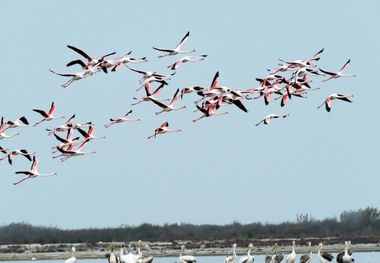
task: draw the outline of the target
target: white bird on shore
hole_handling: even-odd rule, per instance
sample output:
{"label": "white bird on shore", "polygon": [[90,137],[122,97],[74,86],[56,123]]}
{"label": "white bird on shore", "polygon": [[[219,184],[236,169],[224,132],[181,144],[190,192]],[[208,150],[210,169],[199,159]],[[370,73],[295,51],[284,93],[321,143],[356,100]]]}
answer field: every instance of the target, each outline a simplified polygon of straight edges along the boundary
{"label": "white bird on shore", "polygon": [[305,254],[300,257],[300,263],[310,263],[312,259],[312,255],[311,242],[308,242],[308,252],[309,250],[308,254]]}
{"label": "white bird on shore", "polygon": [[181,247],[179,258],[180,263],[192,263],[196,262],[196,258],[193,256],[187,255],[183,255],[183,254],[185,250],[185,246],[183,244]]}
{"label": "white bird on shore", "polygon": [[322,243],[319,243],[318,248],[317,246],[318,252],[318,256],[320,263],[330,263],[333,259],[334,258],[331,253],[325,252],[321,252],[323,246]]}
{"label": "white bird on shore", "polygon": [[292,244],[292,252],[287,256],[286,261],[288,263],[294,263],[296,259],[295,246],[295,242],[293,239]]}
{"label": "white bird on shore", "polygon": [[225,260],[225,263],[233,263],[235,262],[236,254],[236,246],[237,246],[235,242],[232,247],[232,254],[231,256],[227,256]]}
{"label": "white bird on shore", "polygon": [[76,250],[77,249],[73,246],[71,249],[70,253],[71,257],[66,260],[65,259],[65,263],[76,263],[76,258],[74,254],[75,254]]}
{"label": "white bird on shore", "polygon": [[239,263],[252,263],[254,261],[254,257],[250,254],[253,248],[253,244],[251,242],[248,247],[248,251],[246,256],[244,256],[239,259]]}

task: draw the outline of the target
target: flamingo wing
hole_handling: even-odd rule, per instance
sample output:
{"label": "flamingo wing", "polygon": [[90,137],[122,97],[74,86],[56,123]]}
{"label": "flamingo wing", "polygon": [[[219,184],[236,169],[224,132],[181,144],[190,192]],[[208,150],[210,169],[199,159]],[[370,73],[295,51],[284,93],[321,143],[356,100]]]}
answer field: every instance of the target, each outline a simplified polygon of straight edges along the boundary
{"label": "flamingo wing", "polygon": [[188,31],[185,36],[184,36],[180,42],[176,47],[176,49],[180,49],[183,44],[188,40],[190,33],[190,31]]}

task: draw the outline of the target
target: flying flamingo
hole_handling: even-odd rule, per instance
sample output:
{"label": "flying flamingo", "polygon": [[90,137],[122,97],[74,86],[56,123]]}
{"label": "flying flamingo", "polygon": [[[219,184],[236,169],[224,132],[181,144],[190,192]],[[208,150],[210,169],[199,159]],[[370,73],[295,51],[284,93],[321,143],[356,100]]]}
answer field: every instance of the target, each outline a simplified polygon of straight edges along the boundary
{"label": "flying flamingo", "polygon": [[116,52],[114,52],[108,53],[98,58],[93,57],[88,54],[82,50],[76,47],[69,45],[66,46],[79,54],[88,60],[88,65],[90,66],[94,66],[98,64],[103,61],[105,57],[110,56],[116,54]]}
{"label": "flying flamingo", "polygon": [[157,115],[163,112],[169,112],[173,110],[178,110],[186,108],[186,106],[178,107],[180,108],[175,108],[173,105],[178,98],[180,97],[179,90],[178,88],[177,90],[173,96],[173,97],[170,103],[167,105],[150,96],[148,96],[151,101],[163,109],[159,112],[156,112],[156,116]]}
{"label": "flying flamingo", "polygon": [[[157,95],[159,91],[163,88],[165,84],[161,84],[157,89],[153,91],[153,93],[150,92],[150,87],[149,83],[146,83],[145,85],[146,93],[151,95],[147,95],[140,98],[133,97],[133,99],[137,100],[137,102],[130,105],[134,106],[141,103],[142,102],[146,101],[150,101],[149,96],[152,96],[150,97]],[[167,101],[170,99],[155,99],[162,102],[163,101]]]}
{"label": "flying flamingo", "polygon": [[140,121],[140,119],[128,119],[128,115],[132,113],[132,110],[131,110],[124,115],[120,117],[115,119],[111,118],[110,119],[111,122],[108,124],[104,124],[105,128],[108,128],[115,124],[120,123],[127,121],[127,122]]}
{"label": "flying flamingo", "polygon": [[[61,148],[68,147],[72,145],[76,145],[79,144],[79,137],[77,137],[73,138],[72,133],[72,128],[70,128],[67,132],[66,139],[62,138],[54,133],[55,134],[53,134],[56,139],[62,143],[58,146]],[[57,146],[53,147],[52,148],[52,153],[54,153],[58,150],[56,150]]]}
{"label": "flying flamingo", "polygon": [[[36,153],[30,153],[25,149],[15,149],[17,150],[12,150],[8,152],[6,156],[2,158],[0,158],[0,162],[1,161],[6,158],[8,158],[8,161],[11,166],[13,163],[12,158],[17,155],[21,155],[23,156],[30,161],[32,161],[32,160],[31,156],[35,154]],[[3,154],[5,150],[4,149],[0,149],[1,152],[2,150]]]}
{"label": "flying flamingo", "polygon": [[114,63],[113,67],[111,71],[115,71],[119,69],[123,64],[126,64],[130,62],[133,63],[140,63],[147,62],[147,61],[146,57],[139,58],[135,58],[129,57],[129,54],[132,52],[130,52],[121,57],[114,59]]}
{"label": "flying flamingo", "polygon": [[[170,79],[170,77],[166,75],[159,74],[155,71],[149,71],[139,70],[132,68],[127,65],[127,66],[129,69],[142,75],[142,77],[139,81],[139,83],[141,83],[145,80],[151,77],[156,77],[166,79]],[[173,76],[175,73],[175,72],[169,75]]]}
{"label": "flying flamingo", "polygon": [[323,103],[319,106],[316,108],[318,109],[324,105],[325,105],[326,111],[329,112],[331,111],[331,106],[332,100],[337,99],[351,103],[353,102],[348,98],[353,97],[353,95],[347,95],[339,94],[335,93],[328,96]]}
{"label": "flying flamingo", "polygon": [[349,63],[350,63],[350,58],[342,67],[338,72],[333,72],[327,71],[320,69],[319,70],[324,73],[330,76],[330,77],[322,81],[323,82],[327,81],[331,79],[343,77],[356,77],[356,75],[354,74],[345,74],[343,73],[346,69]]}
{"label": "flying flamingo", "polygon": [[56,103],[52,102],[51,106],[48,113],[47,113],[43,110],[38,109],[34,109],[32,110],[42,115],[43,117],[44,118],[33,125],[34,126],[36,126],[45,121],[50,121],[54,119],[58,119],[65,118],[65,116],[56,117],[53,115],[55,110],[55,104]]}
{"label": "flying flamingo", "polygon": [[94,127],[94,125],[90,125],[88,130],[87,132],[80,128],[77,129],[82,136],[84,137],[85,141],[88,141],[94,139],[103,139],[107,138],[105,136],[97,137],[93,135]]}
{"label": "flying flamingo", "polygon": [[[62,73],[54,71],[51,69],[49,69],[49,71],[57,75],[65,77],[71,77],[67,82],[61,85],[63,88],[67,88],[69,85],[75,81],[80,80],[89,76],[101,70],[98,67],[94,66],[89,67],[83,64],[84,65],[84,69],[80,72],[74,73]],[[82,63],[84,62],[80,62],[78,63]],[[76,60],[79,61],[81,60]]]}
{"label": "flying flamingo", "polygon": [[206,108],[201,107],[197,105],[196,104],[197,109],[203,113],[203,115],[199,117],[198,118],[193,120],[193,122],[196,122],[205,117],[209,117],[215,115],[224,115],[228,114],[228,112],[224,112],[220,113],[215,111],[220,105],[222,101],[223,97],[221,96],[218,100],[210,105]]}
{"label": "flying flamingo", "polygon": [[14,185],[17,185],[22,182],[28,179],[34,178],[38,176],[46,176],[57,175],[57,173],[56,172],[43,174],[39,173],[37,169],[38,169],[38,160],[34,155],[33,158],[33,162],[30,170],[28,171],[16,171],[15,174],[24,174],[27,176],[25,177],[19,181],[15,182]]}
{"label": "flying flamingo", "polygon": [[14,121],[9,120],[5,123],[9,126],[5,129],[20,127],[27,127],[31,125],[29,123],[25,116],[23,116],[19,118]]}
{"label": "flying flamingo", "polygon": [[183,130],[179,129],[172,130],[167,127],[169,127],[169,123],[166,121],[162,123],[159,127],[155,129],[154,134],[148,137],[147,138],[147,139],[156,138],[156,137],[158,134],[162,134],[170,132],[180,132]]}
{"label": "flying flamingo", "polygon": [[0,127],[0,140],[4,139],[5,138],[12,138],[19,135],[19,133],[17,133],[13,135],[7,135],[5,134],[6,126],[6,122],[4,121],[4,117],[1,118]]}
{"label": "flying flamingo", "polygon": [[206,55],[199,55],[195,56],[186,56],[179,59],[172,64],[166,67],[169,68],[172,70],[176,70],[184,63],[189,62],[193,62],[202,61],[208,56]]}
{"label": "flying flamingo", "polygon": [[322,49],[319,51],[311,57],[305,60],[299,60],[301,59],[290,61],[288,61],[280,59],[280,61],[281,61],[287,64],[294,66],[303,67],[312,66],[311,61],[318,61],[320,58],[320,54],[325,50],[323,49]]}
{"label": "flying flamingo", "polygon": [[181,99],[183,99],[183,95],[186,94],[194,92],[200,92],[205,89],[205,88],[198,86],[193,86],[191,87],[186,87],[182,89],[181,88],[180,94],[181,92]]}
{"label": "flying flamingo", "polygon": [[65,122],[65,123],[57,127],[50,129],[46,129],[47,132],[48,130],[48,135],[51,135],[55,133],[56,132],[61,132],[66,131],[70,129],[70,127],[68,127],[68,124],[73,122],[71,121],[75,118],[75,114],[74,114],[66,121]]}
{"label": "flying flamingo", "polygon": [[158,56],[160,57],[158,58],[180,54],[191,53],[197,51],[194,49],[188,51],[184,51],[180,50],[182,46],[188,39],[190,35],[190,32],[187,32],[187,33],[180,42],[175,48],[176,49],[164,49],[153,47],[153,49],[164,52],[166,52],[166,54]]}
{"label": "flying flamingo", "polygon": [[78,156],[82,156],[88,154],[95,154],[95,151],[87,152],[83,152],[82,149],[84,146],[89,140],[86,140],[80,144],[76,150],[72,149],[74,148],[74,145],[70,145],[66,150],[64,148],[57,146],[56,148],[61,154],[52,157],[55,159],[56,158],[62,157],[61,160],[61,162],[65,161],[70,158],[73,157]]}
{"label": "flying flamingo", "polygon": [[260,125],[261,123],[265,123],[263,124],[268,125],[272,119],[277,118],[281,118],[279,117],[285,118],[289,116],[289,114],[281,115],[274,114],[270,114],[266,116],[261,120],[261,121],[256,124],[256,126]]}

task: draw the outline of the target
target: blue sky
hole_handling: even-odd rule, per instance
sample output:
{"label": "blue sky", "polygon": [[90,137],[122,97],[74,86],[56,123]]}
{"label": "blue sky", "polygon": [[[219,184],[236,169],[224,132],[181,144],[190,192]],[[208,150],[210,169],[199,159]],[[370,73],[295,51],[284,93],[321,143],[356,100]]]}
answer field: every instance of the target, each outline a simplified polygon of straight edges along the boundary
{"label": "blue sky", "polygon": [[[23,221],[35,224],[69,228],[118,226],[122,224],[136,225],[145,222],[157,224],[177,222],[226,224],[235,220],[244,223],[255,221],[276,222],[295,219],[297,213],[309,213],[316,218],[339,215],[340,211],[373,205],[379,207],[378,188],[378,163],[380,154],[379,91],[376,87],[377,65],[380,58],[378,26],[380,22],[378,1],[344,1],[320,1],[316,2],[292,1],[195,1],[180,3],[176,1],[37,1],[2,1],[0,20],[2,31],[2,91],[1,115],[10,120],[25,114],[32,123],[40,118],[33,108],[48,108],[53,100],[57,103],[57,115],[71,116],[75,112],[77,122],[94,121],[97,135],[106,135],[106,139],[89,143],[85,150],[95,150],[97,154],[60,162],[51,158],[50,149],[57,142],[43,130],[61,124],[59,120],[31,128],[17,129],[22,134],[17,138],[0,141],[0,146],[14,148],[24,147],[37,152],[40,163],[39,172],[57,171],[59,176],[30,180],[16,187],[11,184],[20,178],[13,171],[27,169],[31,164],[22,158],[16,158],[12,167],[4,161],[0,164],[0,224]],[[184,64],[161,93],[161,97],[171,97],[176,89],[192,85],[209,85],[216,71],[220,71],[220,84],[240,89],[259,86],[254,78],[265,76],[267,68],[275,66],[279,58],[288,59],[307,58],[322,48],[326,49],[317,65],[328,70],[339,69],[350,57],[351,63],[347,71],[359,77],[332,80],[322,84],[319,78],[313,78],[312,85],[322,87],[319,92],[310,93],[308,99],[293,100],[282,109],[276,100],[266,107],[262,100],[246,101],[247,114],[228,106],[229,115],[204,119],[194,124],[190,121],[200,115],[192,112],[195,95],[187,95],[179,105],[186,104],[188,109],[155,116],[156,105],[145,103],[131,108],[132,96],[144,95],[144,91],[136,92],[139,76],[124,67],[116,73],[99,74],[73,84],[66,89],[60,87],[67,79],[49,73],[49,68],[62,72],[76,70],[64,67],[67,62],[80,57],[67,48],[67,44],[77,46],[96,56],[113,51],[120,55],[132,50],[135,57],[148,56],[149,63],[132,65],[136,68],[169,73],[166,67],[181,56],[158,59],[159,52],[151,47],[174,47],[188,30],[191,36],[184,49],[197,49],[197,54],[209,54],[205,62]],[[354,94],[354,103],[334,102],[331,113],[316,108],[328,94],[337,93]],[[124,124],[107,129],[102,127],[108,120],[132,109],[141,122]],[[182,128],[182,133],[159,136],[156,140],[146,140],[157,126],[166,119],[173,128]],[[268,113],[290,113],[289,118],[274,121],[268,126],[255,127],[255,123]]]}

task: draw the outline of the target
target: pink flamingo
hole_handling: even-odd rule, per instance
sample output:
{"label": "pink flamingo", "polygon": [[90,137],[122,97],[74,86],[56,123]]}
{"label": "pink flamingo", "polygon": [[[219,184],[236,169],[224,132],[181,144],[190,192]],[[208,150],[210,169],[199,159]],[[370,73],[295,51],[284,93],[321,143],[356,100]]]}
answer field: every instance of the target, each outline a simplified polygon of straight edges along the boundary
{"label": "pink flamingo", "polygon": [[349,63],[350,63],[350,58],[342,67],[338,72],[333,72],[327,71],[320,69],[319,70],[324,73],[330,76],[330,77],[322,81],[323,82],[327,81],[331,79],[343,77],[356,77],[356,75],[354,74],[345,74],[343,73],[346,69]]}
{"label": "pink flamingo", "polygon": [[77,129],[82,136],[84,137],[85,141],[87,141],[95,139],[103,139],[107,138],[105,136],[97,137],[93,135],[94,127],[94,125],[90,125],[88,130],[87,132],[80,128]]}
{"label": "pink flamingo", "polygon": [[0,140],[4,139],[5,138],[12,138],[19,135],[19,133],[17,133],[13,135],[9,135],[5,134],[6,127],[6,123],[4,119],[4,117],[1,118],[0,127]]}
{"label": "pink flamingo", "polygon": [[108,53],[98,58],[93,57],[88,54],[82,50],[76,47],[69,45],[66,46],[79,54],[88,60],[88,65],[90,66],[94,66],[98,64],[103,61],[105,57],[110,56],[116,54],[116,52],[114,52]]}
{"label": "pink flamingo", "polygon": [[114,125],[114,124],[121,123],[127,121],[127,122],[142,121],[139,119],[128,119],[128,115],[132,113],[132,110],[131,110],[124,115],[120,117],[115,119],[111,118],[110,119],[111,122],[108,124],[104,124],[105,128],[108,128]]}
{"label": "pink flamingo", "polygon": [[208,56],[206,55],[200,55],[196,56],[186,56],[179,59],[172,64],[166,67],[169,68],[172,70],[176,70],[184,63],[189,62],[193,62],[202,61]]}
{"label": "pink flamingo", "polygon": [[203,115],[192,121],[195,122],[196,122],[205,117],[209,117],[215,115],[225,115],[229,113],[227,112],[220,112],[222,113],[216,112],[216,109],[218,109],[222,101],[223,97],[221,95],[220,97],[216,102],[211,104],[206,108],[201,107],[197,105],[196,104],[197,109],[203,113]]}
{"label": "pink flamingo", "polygon": [[27,176],[25,177],[19,181],[15,182],[14,185],[17,185],[22,182],[28,179],[34,178],[38,176],[46,176],[57,175],[57,173],[56,172],[43,174],[39,173],[37,169],[38,169],[38,160],[34,155],[33,158],[33,162],[29,171],[17,171],[14,173],[19,174],[24,174]]}
{"label": "pink flamingo", "polygon": [[[58,147],[62,148],[72,146],[70,145],[75,145],[79,144],[79,137],[77,137],[73,138],[72,133],[72,128],[70,128],[67,132],[66,139],[62,138],[56,134],[55,133],[53,134],[56,139],[62,143],[58,146]],[[57,146],[53,147],[52,148],[52,153],[54,153],[58,150],[56,150]]]}
{"label": "pink flamingo", "polygon": [[287,64],[294,66],[303,67],[312,66],[311,61],[318,61],[320,58],[320,54],[325,50],[323,49],[322,49],[319,51],[311,57],[305,60],[299,60],[301,59],[290,61],[288,61],[280,59],[280,61],[281,61]]}
{"label": "pink flamingo", "polygon": [[74,114],[66,121],[65,122],[65,123],[57,127],[50,129],[46,129],[47,132],[48,130],[48,135],[51,135],[55,133],[56,132],[61,132],[69,130],[71,128],[67,125],[70,123],[72,123],[72,121],[75,117],[75,114]]}
{"label": "pink flamingo", "polygon": [[162,134],[172,132],[180,132],[183,130],[179,129],[172,130],[167,127],[169,127],[169,123],[166,121],[164,122],[157,128],[155,130],[153,135],[147,137],[147,139],[156,138],[156,137],[158,134]]}
{"label": "pink flamingo", "polygon": [[289,116],[289,114],[281,115],[274,114],[270,114],[266,116],[265,116],[261,121],[256,124],[256,126],[260,125],[261,123],[265,123],[263,124],[268,125],[272,119],[283,117],[281,118],[285,118]]}
{"label": "pink flamingo", "polygon": [[65,116],[55,117],[54,114],[55,108],[55,104],[53,101],[49,110],[50,111],[46,113],[44,110],[36,109],[34,109],[32,110],[42,115],[43,117],[44,118],[33,125],[34,126],[36,126],[45,121],[50,121],[54,119],[58,119],[65,118]]}
{"label": "pink flamingo", "polygon": [[[151,95],[147,95],[140,98],[133,97],[133,99],[137,100],[137,102],[130,105],[134,106],[141,103],[142,102],[146,101],[150,101],[149,96],[153,97],[153,96],[157,95],[159,91],[163,88],[165,84],[161,84],[157,89],[153,91],[153,93],[150,92],[150,87],[149,83],[146,83],[145,86],[146,94],[150,94]],[[161,102],[163,101],[167,101],[170,99],[155,99]]]}
{"label": "pink flamingo", "polygon": [[14,121],[9,120],[5,123],[9,126],[5,129],[13,128],[22,127],[27,127],[31,125],[29,123],[25,116],[23,116],[19,118]]}
{"label": "pink flamingo", "polygon": [[[30,153],[25,149],[15,149],[17,150],[13,150],[9,151],[5,157],[0,158],[0,161],[5,160],[3,159],[8,158],[8,161],[11,166],[13,163],[12,158],[17,155],[21,155],[23,156],[30,161],[32,161],[31,155],[32,156],[36,153]],[[5,154],[7,150],[5,150],[0,147],[1,148],[0,151],[4,153],[5,151]]]}
{"label": "pink flamingo", "polygon": [[167,105],[150,96],[149,97],[150,100],[157,105],[163,109],[159,112],[156,112],[156,116],[157,115],[163,112],[169,112],[174,110],[178,110],[186,108],[186,106],[178,107],[180,108],[175,108],[173,105],[178,98],[180,97],[179,90],[178,88],[177,90],[173,96],[173,97],[169,104]]}
{"label": "pink flamingo", "polygon": [[321,105],[317,107],[317,109],[321,108],[324,104],[325,105],[326,111],[329,112],[331,111],[331,106],[332,100],[338,99],[344,101],[351,103],[353,102],[348,98],[353,97],[353,95],[348,95],[338,94],[336,93],[334,94],[329,95]]}
{"label": "pink flamingo", "polygon": [[69,146],[66,150],[62,147],[57,146],[56,149],[60,152],[62,153],[60,154],[52,157],[55,159],[56,158],[62,157],[61,160],[61,162],[65,161],[70,158],[73,157],[78,156],[82,156],[88,154],[95,154],[95,151],[87,152],[83,152],[82,149],[84,146],[88,141],[89,140],[86,140],[80,144],[76,150],[73,149],[74,145]]}
{"label": "pink flamingo", "polygon": [[180,50],[181,48],[185,43],[188,39],[190,35],[190,32],[187,32],[187,33],[180,42],[175,48],[176,49],[164,49],[153,47],[153,49],[163,52],[166,52],[166,54],[158,56],[160,57],[158,58],[167,57],[165,56],[170,56],[178,54],[182,54],[195,52],[197,50],[193,49],[188,51],[184,51]]}

